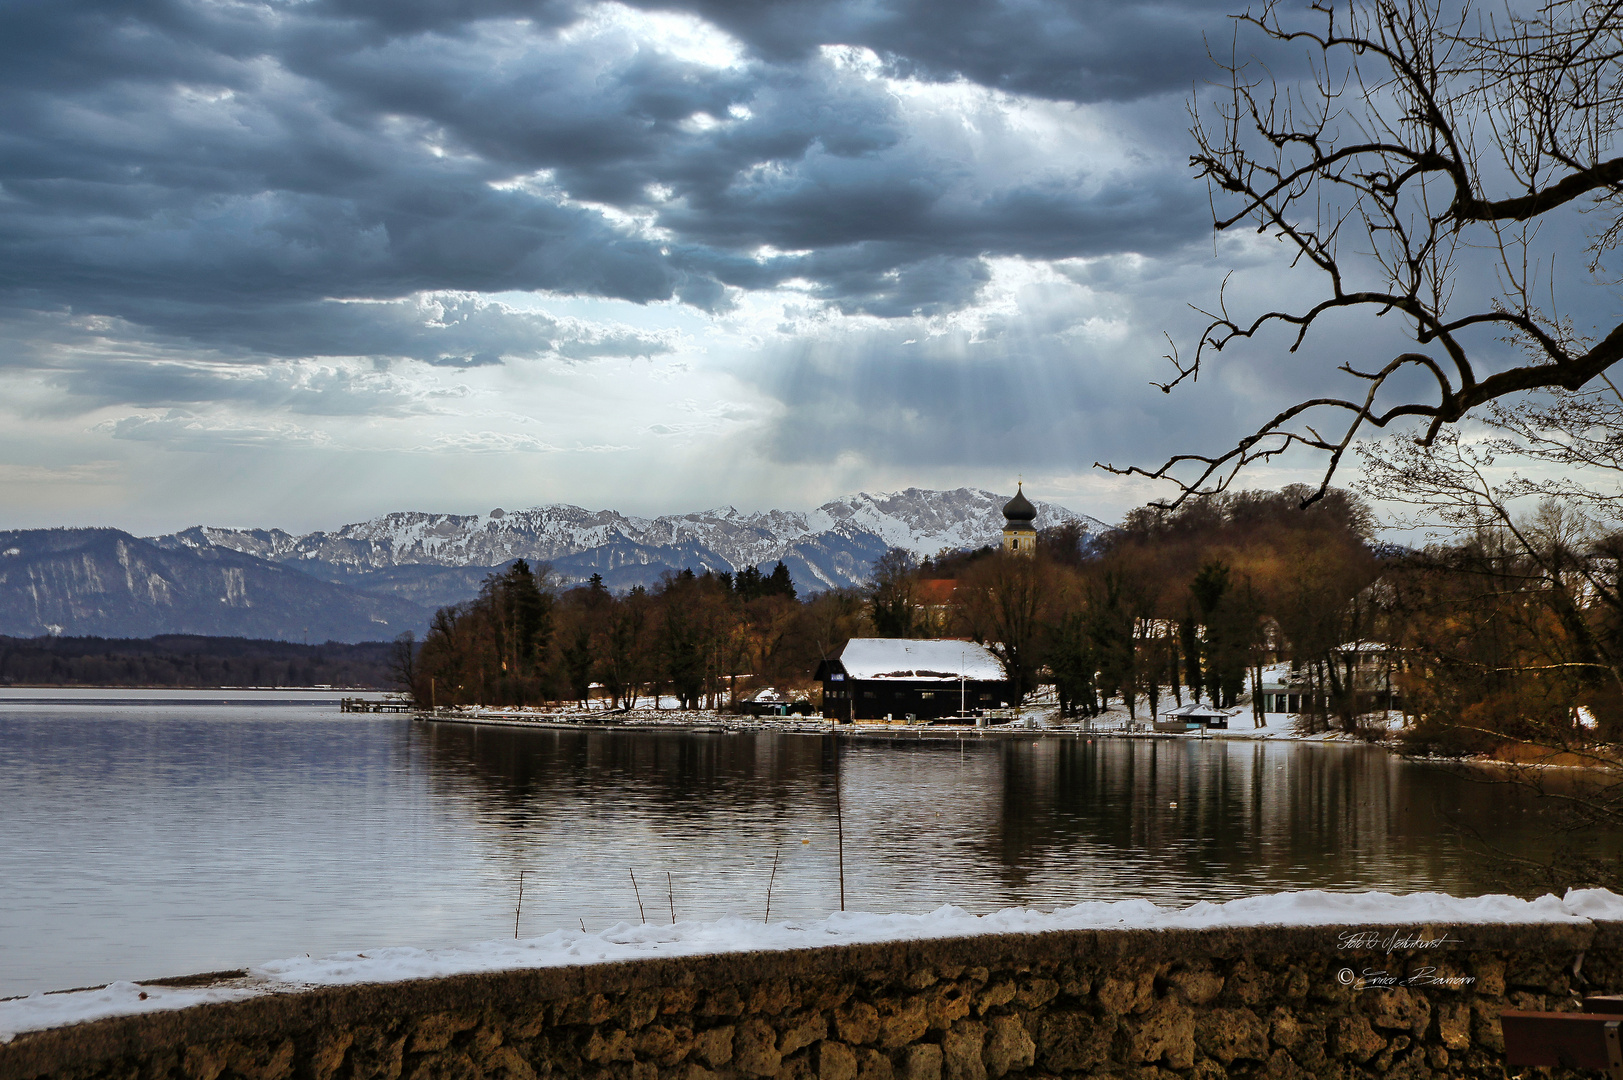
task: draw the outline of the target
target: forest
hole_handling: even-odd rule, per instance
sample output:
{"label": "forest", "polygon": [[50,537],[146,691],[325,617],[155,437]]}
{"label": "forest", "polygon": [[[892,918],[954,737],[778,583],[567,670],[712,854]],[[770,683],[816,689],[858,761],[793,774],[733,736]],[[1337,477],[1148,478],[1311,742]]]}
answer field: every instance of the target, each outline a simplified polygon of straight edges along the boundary
{"label": "forest", "polygon": [[1280,654],[1311,664],[1370,628],[1355,598],[1374,580],[1383,561],[1371,545],[1373,518],[1357,496],[1340,490],[1302,510],[1306,489],[1226,494],[1189,502],[1177,511],[1136,510],[1121,527],[1100,539],[1065,526],[1041,532],[1035,558],[992,549],[944,551],[921,561],[895,548],[876,561],[868,588],[827,591],[800,599],[782,563],[766,572],[670,574],[657,587],[615,596],[597,580],[569,589],[552,588],[547,569],[520,562],[487,579],[477,599],[439,611],[412,659],[410,678],[416,699],[426,704],[532,705],[584,700],[594,692],[625,708],[666,694],[689,708],[735,708],[741,696],[765,685],[814,697],[813,671],[853,636],[960,637],[986,642],[999,656],[1018,696],[1051,682],[1067,714],[1093,715],[1115,698],[1136,714],[1157,712],[1167,693],[1233,704],[1246,692],[1248,671]]}
{"label": "forest", "polygon": [[388,642],[301,644],[280,641],[183,635],[165,635],[147,639],[111,639],[96,637],[0,638],[0,685],[43,686],[213,688],[225,687],[293,687],[326,686],[375,689],[396,688],[399,682],[391,666],[397,648]]}
{"label": "forest", "polygon": [[[438,611],[424,640],[401,645],[395,665],[421,705],[545,705],[601,698],[622,709],[673,698],[684,708],[736,709],[746,696],[767,685],[818,704],[815,666],[854,636],[956,637],[985,642],[998,655],[1017,696],[1051,685],[1063,714],[1089,717],[1114,702],[1142,719],[1189,699],[1261,709],[1250,689],[1267,665],[1286,664],[1305,691],[1297,724],[1306,732],[1329,729],[1384,737],[1345,667],[1346,646],[1377,643],[1393,658],[1396,708],[1406,714],[1400,737],[1427,753],[1472,754],[1515,740],[1616,739],[1623,714],[1615,654],[1623,653],[1623,622],[1613,601],[1617,562],[1599,534],[1583,539],[1571,511],[1548,499],[1523,519],[1483,520],[1446,541],[1408,548],[1376,542],[1377,521],[1365,497],[1355,491],[1291,486],[1281,490],[1225,492],[1186,500],[1175,509],[1142,506],[1109,534],[1091,538],[1067,526],[1041,531],[1034,558],[988,549],[943,551],[921,560],[895,548],[874,563],[869,586],[799,597],[782,563],[765,572],[668,574],[656,587],[615,596],[597,580],[564,589],[550,580],[549,568],[520,562],[487,579],[476,599]],[[1397,478],[1372,465],[1379,482],[1397,491]],[[1611,582],[1609,594],[1592,586],[1598,575]]]}

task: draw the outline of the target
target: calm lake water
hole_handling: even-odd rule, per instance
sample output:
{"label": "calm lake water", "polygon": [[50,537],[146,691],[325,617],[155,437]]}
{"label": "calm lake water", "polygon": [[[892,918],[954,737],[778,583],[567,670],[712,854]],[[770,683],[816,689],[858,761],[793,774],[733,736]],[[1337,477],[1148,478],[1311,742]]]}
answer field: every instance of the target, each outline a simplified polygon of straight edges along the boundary
{"label": "calm lake water", "polygon": [[[518,872],[526,870],[522,934],[639,919],[634,869],[648,920],[762,915],[775,851],[781,853],[772,902],[773,919],[822,916],[838,906],[834,741],[818,736],[522,731],[338,714],[336,693],[226,693],[0,690],[0,995],[229,968],[285,956],[400,944],[442,946],[511,935]],[[949,902],[973,911],[1140,897],[1177,905],[1295,888],[1496,891],[1494,880],[1449,823],[1462,820],[1513,851],[1547,849],[1528,798],[1363,746],[1065,739],[1038,742],[841,744],[847,906],[853,910],[922,912]]]}

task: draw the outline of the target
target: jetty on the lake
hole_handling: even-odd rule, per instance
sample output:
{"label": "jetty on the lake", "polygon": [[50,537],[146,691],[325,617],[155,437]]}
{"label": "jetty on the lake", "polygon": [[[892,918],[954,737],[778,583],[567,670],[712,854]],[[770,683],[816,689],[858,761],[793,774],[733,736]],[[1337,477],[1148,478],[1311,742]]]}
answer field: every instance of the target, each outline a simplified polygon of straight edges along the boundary
{"label": "jetty on the lake", "polygon": [[340,704],[341,712],[350,713],[406,713],[414,711],[415,707],[410,701],[397,699],[383,699],[349,698],[341,698]]}

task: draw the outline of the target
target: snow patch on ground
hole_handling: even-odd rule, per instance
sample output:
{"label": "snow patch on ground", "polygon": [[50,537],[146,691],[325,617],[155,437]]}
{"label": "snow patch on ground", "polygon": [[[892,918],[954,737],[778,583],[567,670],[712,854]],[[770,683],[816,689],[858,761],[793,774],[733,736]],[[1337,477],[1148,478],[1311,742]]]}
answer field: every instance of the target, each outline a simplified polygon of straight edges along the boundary
{"label": "snow patch on ground", "polygon": [[1204,928],[1267,926],[1382,926],[1411,929],[1421,925],[1583,923],[1593,920],[1623,921],[1623,897],[1598,888],[1529,900],[1503,895],[1458,898],[1446,894],[1336,893],[1314,890],[1244,898],[1219,904],[1200,902],[1182,909],[1162,908],[1143,900],[1087,902],[1049,912],[1017,907],[979,916],[950,905],[925,914],[836,913],[825,919],[764,924],[736,917],[662,925],[621,923],[594,934],[563,930],[528,939],[490,941],[452,948],[426,949],[400,947],[316,958],[298,957],[251,967],[248,978],[206,987],[158,987],[121,981],[102,988],[0,1000],[0,1044],[19,1034],[114,1016],[132,1015],[319,987],[389,982],[463,974],[612,962],[637,959],[1062,930]]}

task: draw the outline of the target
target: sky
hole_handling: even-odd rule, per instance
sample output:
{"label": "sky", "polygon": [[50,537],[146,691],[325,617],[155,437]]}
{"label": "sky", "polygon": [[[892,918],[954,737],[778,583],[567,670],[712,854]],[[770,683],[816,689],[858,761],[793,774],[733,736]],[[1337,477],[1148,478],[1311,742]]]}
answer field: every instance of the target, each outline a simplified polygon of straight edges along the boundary
{"label": "sky", "polygon": [[[1318,385],[1364,330],[1333,327],[1312,356],[1289,357],[1277,341],[1213,364],[1196,384],[1164,396],[1169,341],[1190,344],[1219,291],[1272,303],[1312,292],[1270,239],[1213,233],[1207,189],[1189,170],[1188,107],[1217,75],[1208,46],[1234,41],[1230,2],[1065,0],[699,0],[600,4],[583,0],[13,0],[0,15],[0,528],[106,524],[150,534],[198,524],[314,530],[405,509],[467,513],[559,502],[652,515],[721,506],[802,509],[855,490],[1013,486],[1110,521],[1164,491],[1108,475],[1093,463],[1155,464],[1168,453],[1218,450]],[[1247,477],[1261,487],[1309,477],[1288,464]]]}

